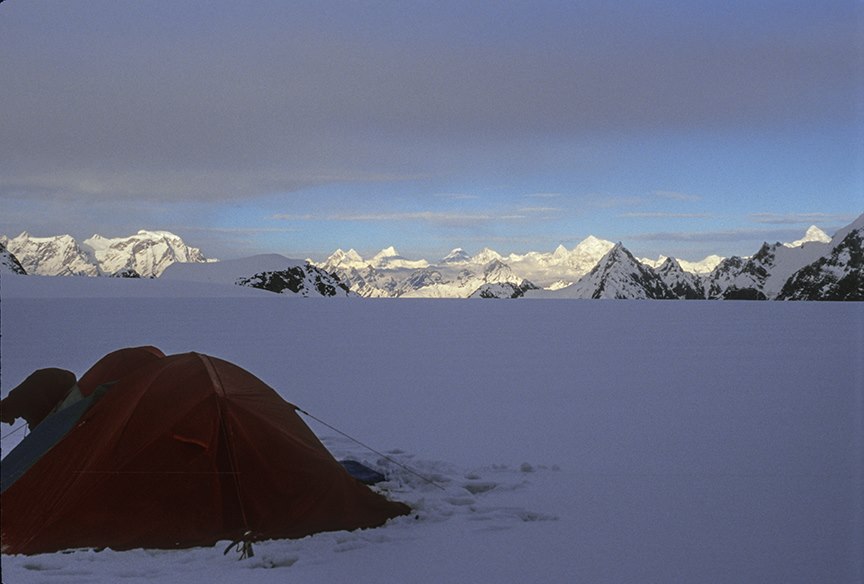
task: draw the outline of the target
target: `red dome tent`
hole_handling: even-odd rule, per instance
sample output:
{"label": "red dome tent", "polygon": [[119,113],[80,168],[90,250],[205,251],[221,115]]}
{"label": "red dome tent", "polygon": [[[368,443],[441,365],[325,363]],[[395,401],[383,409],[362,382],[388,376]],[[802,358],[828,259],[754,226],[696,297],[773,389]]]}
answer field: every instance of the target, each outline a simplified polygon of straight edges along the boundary
{"label": "red dome tent", "polygon": [[[288,402],[252,374],[226,361],[196,353],[165,356],[151,347],[121,350],[105,357],[81,378],[80,398],[67,397],[58,411],[50,415],[3,461],[2,512],[2,549],[4,553],[38,553],[78,547],[167,548],[211,545],[220,540],[255,540],[299,537],[322,531],[381,526],[387,519],[410,512],[406,505],[389,501],[349,475],[317,439]],[[23,454],[13,456],[23,446]]]}

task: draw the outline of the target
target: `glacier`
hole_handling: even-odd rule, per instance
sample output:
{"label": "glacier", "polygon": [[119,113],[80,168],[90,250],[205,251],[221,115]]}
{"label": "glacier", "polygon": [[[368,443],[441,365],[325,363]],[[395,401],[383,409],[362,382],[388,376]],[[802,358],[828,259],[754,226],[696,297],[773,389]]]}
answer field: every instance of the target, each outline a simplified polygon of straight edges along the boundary
{"label": "glacier", "polygon": [[[222,553],[227,544],[188,550],[78,550],[67,553],[3,557],[4,580],[21,584],[76,580],[94,583],[331,582],[593,582],[861,582],[864,571],[864,336],[864,303],[752,302],[536,302],[394,301],[292,299],[230,284],[162,279],[56,278],[0,275],[2,395],[37,368],[56,365],[79,373],[106,352],[121,346],[155,344],[168,352],[199,351],[237,362],[309,412],[444,486],[434,487],[312,420],[308,423],[338,457],[352,457],[388,473],[387,493],[412,505],[414,514],[379,528],[255,544],[255,558],[241,561]],[[2,447],[6,453],[22,435],[4,425]]]}

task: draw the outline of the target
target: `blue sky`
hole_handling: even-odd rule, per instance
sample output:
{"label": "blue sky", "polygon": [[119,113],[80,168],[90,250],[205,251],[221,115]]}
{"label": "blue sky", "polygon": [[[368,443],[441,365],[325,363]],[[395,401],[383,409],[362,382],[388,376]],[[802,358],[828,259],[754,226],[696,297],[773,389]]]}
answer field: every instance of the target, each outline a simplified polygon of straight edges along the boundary
{"label": "blue sky", "polygon": [[472,253],[487,245],[505,253],[571,247],[590,234],[623,243],[640,256],[667,254],[693,260],[709,254],[752,254],[763,240],[796,240],[811,223],[831,232],[864,212],[864,4],[858,1],[674,2],[275,2],[89,0],[85,3],[7,0],[0,9],[0,234],[126,235],[142,228],[172,230],[213,257],[234,257],[263,251],[319,259],[341,246],[369,254],[393,244],[406,256],[435,258],[460,245]]}

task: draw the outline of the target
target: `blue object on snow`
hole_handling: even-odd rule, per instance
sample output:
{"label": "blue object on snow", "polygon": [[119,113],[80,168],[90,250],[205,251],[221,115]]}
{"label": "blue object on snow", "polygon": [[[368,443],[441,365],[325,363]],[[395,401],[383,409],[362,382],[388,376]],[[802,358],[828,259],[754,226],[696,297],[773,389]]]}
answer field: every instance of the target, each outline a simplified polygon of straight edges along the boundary
{"label": "blue object on snow", "polygon": [[352,460],[343,460],[339,462],[348,472],[352,476],[365,484],[370,485],[376,484],[385,481],[386,479],[385,475],[366,466],[359,462]]}

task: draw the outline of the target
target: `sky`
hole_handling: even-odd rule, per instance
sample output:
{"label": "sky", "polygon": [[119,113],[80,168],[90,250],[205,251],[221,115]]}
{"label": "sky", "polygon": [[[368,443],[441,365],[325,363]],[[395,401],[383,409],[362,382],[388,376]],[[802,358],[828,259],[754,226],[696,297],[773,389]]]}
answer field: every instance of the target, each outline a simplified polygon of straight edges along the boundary
{"label": "sky", "polygon": [[621,242],[639,256],[671,255],[695,261],[709,254],[750,256],[763,241],[795,241],[813,223],[830,233],[864,213],[864,3],[859,0],[486,2],[440,0],[399,2],[90,0],[76,3],[47,0],[5,0],[0,7],[0,234],[125,236],[142,229],[170,230],[211,257],[229,258],[265,252],[322,259],[338,247],[368,255],[393,244],[406,257],[438,258],[457,246],[471,253],[488,246],[502,253],[553,250],[559,243],[571,248],[588,235]]}

